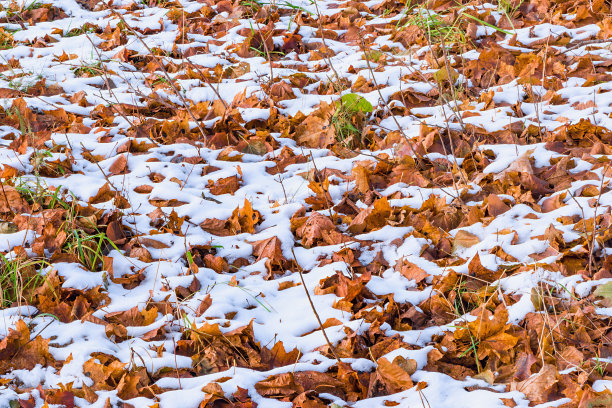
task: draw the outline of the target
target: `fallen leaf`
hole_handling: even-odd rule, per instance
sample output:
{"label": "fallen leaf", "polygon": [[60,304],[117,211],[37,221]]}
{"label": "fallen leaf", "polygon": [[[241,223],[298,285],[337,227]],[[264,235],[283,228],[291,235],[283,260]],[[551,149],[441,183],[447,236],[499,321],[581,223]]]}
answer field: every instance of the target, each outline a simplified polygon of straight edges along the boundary
{"label": "fallen leaf", "polygon": [[0,213],[14,213],[18,214],[23,213],[30,213],[30,208],[26,201],[22,198],[18,191],[13,187],[8,185],[2,184],[0,187]]}
{"label": "fallen leaf", "polygon": [[476,235],[464,230],[459,230],[456,234],[453,240],[453,244],[455,248],[468,248],[479,243],[480,241],[479,237]]}
{"label": "fallen leaf", "polygon": [[127,161],[126,155],[122,154],[115,160],[109,168],[109,172],[111,175],[115,175],[126,174],[128,170]]}
{"label": "fallen leaf", "polygon": [[545,364],[538,373],[534,374],[525,380],[518,383],[514,382],[510,384],[510,390],[524,393],[531,403],[538,404],[549,402],[549,395],[554,392],[558,379],[557,380],[558,372],[556,367],[550,364]]}

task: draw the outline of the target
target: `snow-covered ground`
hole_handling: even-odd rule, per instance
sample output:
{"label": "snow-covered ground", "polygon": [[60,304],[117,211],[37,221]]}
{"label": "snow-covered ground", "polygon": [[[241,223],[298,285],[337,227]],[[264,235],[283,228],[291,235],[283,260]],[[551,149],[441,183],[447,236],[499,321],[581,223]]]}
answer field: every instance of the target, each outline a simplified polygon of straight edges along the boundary
{"label": "snow-covered ground", "polygon": [[[332,1],[152,1],[1,0],[0,19],[0,159],[3,188],[0,194],[2,273],[32,260],[46,279],[15,302],[3,300],[0,321],[0,406],[14,406],[145,407],[528,407],[610,406],[612,386],[610,324],[612,292],[592,291],[612,280],[610,160],[612,141],[610,6],[602,1],[422,2],[427,8],[389,0],[339,3]],[[339,102],[358,100],[360,109]]]}

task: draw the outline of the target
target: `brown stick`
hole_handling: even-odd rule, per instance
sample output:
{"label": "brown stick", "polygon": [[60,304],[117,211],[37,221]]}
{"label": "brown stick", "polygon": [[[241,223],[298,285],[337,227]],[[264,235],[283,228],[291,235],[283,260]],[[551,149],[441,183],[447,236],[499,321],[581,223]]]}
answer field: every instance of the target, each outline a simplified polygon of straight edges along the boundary
{"label": "brown stick", "polygon": [[321,15],[318,6],[317,0],[313,0],[317,14],[317,20],[321,37],[322,42],[325,49],[324,56],[330,68],[333,72],[339,85],[341,85],[340,79],[341,79],[334,67],[331,61],[331,58],[327,52],[331,49],[327,45],[325,39],[323,28],[321,22]]}
{"label": "brown stick", "polygon": [[298,262],[293,248],[291,248],[291,252],[292,252],[295,263],[298,269],[298,271],[303,287],[305,291],[312,310],[319,324],[322,333],[329,347],[332,354],[337,361],[340,366],[342,363],[338,356],[323,327],[323,324],[315,307],[308,290],[305,283],[303,276],[302,269]]}
{"label": "brown stick", "polygon": [[409,145],[416,157],[417,166],[424,163],[424,157],[417,151],[417,147],[413,140],[406,135],[399,122],[388,103],[381,93],[380,88],[375,78],[374,71],[371,66],[365,43],[362,36],[359,35],[362,50],[364,53],[364,57],[366,61],[368,69],[372,77],[372,80],[375,86],[380,99],[387,109],[395,123],[400,133],[404,138]]}
{"label": "brown stick", "polygon": [[579,48],[586,45],[602,43],[607,43],[612,42],[612,39],[589,39],[591,40],[586,40],[578,41],[577,43],[565,48],[566,49],[558,50],[555,55],[559,55],[566,52]]}

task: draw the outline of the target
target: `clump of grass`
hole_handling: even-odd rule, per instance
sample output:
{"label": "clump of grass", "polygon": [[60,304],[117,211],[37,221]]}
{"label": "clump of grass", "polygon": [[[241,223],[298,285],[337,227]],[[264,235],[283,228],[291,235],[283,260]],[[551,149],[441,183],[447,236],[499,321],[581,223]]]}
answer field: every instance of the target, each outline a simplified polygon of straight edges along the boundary
{"label": "clump of grass", "polygon": [[[467,41],[466,34],[463,28],[468,20],[472,20],[482,25],[486,26],[504,34],[512,35],[513,33],[486,22],[479,18],[465,12],[467,8],[453,8],[453,13],[449,16],[442,15],[430,10],[423,4],[413,9],[409,1],[404,12],[407,16],[399,20],[397,27],[399,29],[409,26],[416,26],[420,28],[427,37],[429,43],[436,44],[466,44]],[[498,11],[506,16],[512,26],[512,20],[523,0],[499,0],[498,5]],[[409,10],[413,10],[412,14],[408,15]]]}
{"label": "clump of grass", "polygon": [[512,25],[511,19],[515,17],[518,10],[522,4],[523,4],[524,0],[498,0],[497,3],[498,7],[498,11],[506,16]]}
{"label": "clump of grass", "polygon": [[22,257],[10,257],[0,254],[0,308],[10,307],[24,303],[30,303],[35,289],[42,285],[45,279],[40,273],[41,269],[49,265],[49,263],[43,259],[25,259]]}
{"label": "clump of grass", "polygon": [[20,15],[29,11],[37,9],[45,5],[42,2],[36,0],[29,2],[25,1],[21,4],[13,0],[6,9],[7,13],[7,18],[11,18],[16,16],[20,16]]}
{"label": "clump of grass", "polygon": [[418,26],[428,37],[430,42],[437,43],[443,42],[446,43],[465,43],[466,39],[465,32],[460,28],[461,20],[460,18],[455,19],[452,23],[447,22],[441,15],[427,9],[424,4],[415,9],[414,14],[407,16],[406,20],[399,21],[405,21],[401,28],[409,26]]}
{"label": "clump of grass", "polygon": [[[16,72],[16,70],[10,69],[10,75],[5,75],[0,73],[0,79],[4,80],[8,82],[8,88],[18,91],[26,93],[37,83],[43,78],[42,75],[29,72]],[[0,49],[6,49],[11,47],[3,48],[2,37],[2,30],[0,27]],[[13,115],[12,113],[9,115]]]}
{"label": "clump of grass", "polygon": [[386,54],[377,50],[372,50],[364,52],[364,58],[376,63],[383,62]]}
{"label": "clump of grass", "polygon": [[63,253],[70,255],[78,262],[90,271],[99,271],[103,262],[103,258],[111,248],[119,250],[117,246],[107,237],[106,233],[98,229],[97,220],[95,216],[88,217],[80,216],[75,199],[68,200],[66,194],[60,195],[61,186],[52,191],[38,178],[28,180],[18,179],[14,184],[16,189],[25,200],[35,208],[40,210],[57,208],[65,210],[62,223],[57,230],[57,234],[64,233],[66,238],[59,250]]}
{"label": "clump of grass", "polygon": [[72,70],[75,76],[82,77],[90,77],[99,76],[103,74],[103,70],[102,65],[100,61],[88,63],[83,63],[81,66],[73,68]]}
{"label": "clump of grass", "polygon": [[51,209],[60,207],[66,210],[69,210],[71,206],[64,199],[60,197],[60,192],[61,186],[54,190],[50,190],[47,185],[42,182],[40,178],[32,179],[17,178],[14,182],[14,186],[21,196],[28,204],[37,206],[43,209]]}
{"label": "clump of grass", "polygon": [[42,75],[36,75],[33,77],[27,77],[23,76],[12,79],[8,84],[9,88],[26,93],[28,93],[33,86],[40,80],[42,79]]}
{"label": "clump of grass", "polygon": [[82,229],[70,229],[67,239],[62,249],[63,252],[74,255],[80,264],[91,271],[97,271],[103,262],[103,256],[107,253],[107,249],[114,245],[108,238],[104,232],[89,233]]}
{"label": "clump of grass", "polygon": [[166,0],[140,0],[140,3],[145,7],[157,7],[164,8],[173,4],[177,4],[172,1]]}
{"label": "clump of grass", "polygon": [[11,33],[0,27],[0,49],[10,49],[14,47],[16,42],[15,41]]}
{"label": "clump of grass", "polygon": [[91,33],[95,32],[96,28],[96,27],[88,23],[85,23],[84,25],[80,27],[74,28],[70,30],[63,35],[66,37],[73,37],[78,36],[84,34]]}
{"label": "clump of grass", "polygon": [[331,123],[334,127],[335,131],[335,136],[338,143],[347,148],[353,149],[361,146],[363,141],[361,136],[365,122],[369,113],[373,110],[372,105],[365,99],[353,93],[349,93],[342,96],[336,103],[336,110],[331,119]]}
{"label": "clump of grass", "polygon": [[250,18],[254,17],[257,13],[264,5],[264,3],[260,1],[256,0],[242,0],[239,4],[245,8],[243,16],[245,18]]}

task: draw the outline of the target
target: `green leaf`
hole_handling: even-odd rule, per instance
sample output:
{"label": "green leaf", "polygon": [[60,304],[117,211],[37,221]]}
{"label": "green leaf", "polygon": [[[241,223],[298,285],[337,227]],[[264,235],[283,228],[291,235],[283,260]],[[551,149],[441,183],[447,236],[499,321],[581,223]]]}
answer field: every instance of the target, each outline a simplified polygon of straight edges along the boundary
{"label": "green leaf", "polygon": [[366,112],[368,113],[373,111],[373,105],[364,98],[354,93],[350,93],[342,96],[337,104],[338,106],[342,106],[346,109],[356,112]]}
{"label": "green leaf", "polygon": [[612,282],[609,282],[598,286],[594,292],[595,297],[596,296],[604,298],[603,299],[601,303],[603,307],[608,307],[612,306]]}

